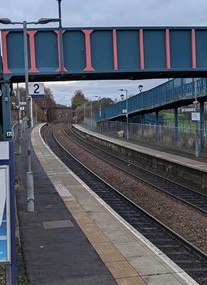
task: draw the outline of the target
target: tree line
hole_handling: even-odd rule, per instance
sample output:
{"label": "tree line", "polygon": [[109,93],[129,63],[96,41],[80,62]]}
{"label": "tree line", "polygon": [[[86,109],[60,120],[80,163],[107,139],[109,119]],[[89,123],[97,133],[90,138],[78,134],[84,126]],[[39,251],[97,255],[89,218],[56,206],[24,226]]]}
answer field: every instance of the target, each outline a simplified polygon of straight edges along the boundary
{"label": "tree line", "polygon": [[[36,121],[43,122],[53,122],[61,119],[67,116],[71,121],[81,123],[84,121],[84,116],[90,118],[93,116],[103,108],[113,103],[114,103],[112,99],[98,96],[94,96],[93,100],[85,97],[84,93],[80,90],[75,91],[72,97],[71,102],[71,106],[67,106],[62,104],[56,103],[53,93],[50,88],[45,88],[45,93],[44,98],[40,99],[33,99],[33,117]],[[18,111],[20,106],[20,102],[26,102],[26,95],[25,88],[20,87],[19,90],[15,89],[11,96],[12,121],[14,122],[18,120]],[[26,116],[26,108],[20,112],[22,117]],[[19,91],[19,96],[16,95]],[[19,103],[18,101],[18,96],[19,98]]]}

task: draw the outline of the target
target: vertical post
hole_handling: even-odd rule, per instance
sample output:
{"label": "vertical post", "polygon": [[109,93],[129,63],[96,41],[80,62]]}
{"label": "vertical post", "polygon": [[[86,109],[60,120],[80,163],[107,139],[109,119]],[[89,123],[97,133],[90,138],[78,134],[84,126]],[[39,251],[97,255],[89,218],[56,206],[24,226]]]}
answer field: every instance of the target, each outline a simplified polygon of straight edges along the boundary
{"label": "vertical post", "polygon": [[23,29],[24,49],[24,58],[25,78],[25,85],[27,104],[27,112],[28,132],[28,148],[27,152],[28,158],[28,162],[27,181],[27,208],[28,212],[34,212],[34,190],[33,173],[31,169],[31,110],[31,106],[32,102],[30,97],[29,94],[28,65],[28,51],[27,32],[27,22],[23,20]]}
{"label": "vertical post", "polygon": [[62,28],[62,24],[61,11],[61,1],[63,0],[56,0],[58,1],[58,5],[59,19],[60,19],[59,22],[59,27]]}
{"label": "vertical post", "polygon": [[61,7],[61,1],[63,0],[57,0],[58,2],[58,7],[59,21],[59,25],[60,41],[60,63],[61,75],[63,75],[64,71],[64,65],[63,50],[63,43],[62,28],[62,22]]}
{"label": "vertical post", "polygon": [[144,114],[141,114],[141,134],[143,137],[144,133]]}
{"label": "vertical post", "polygon": [[86,123],[85,120],[85,114],[86,116],[85,111],[86,105],[85,107],[86,102],[84,100],[84,127]]}
{"label": "vertical post", "polygon": [[17,144],[17,154],[21,154],[22,152],[21,146],[22,130],[22,120],[21,115],[20,100],[20,94],[19,85],[17,82],[17,92],[18,108],[18,129]]}
{"label": "vertical post", "polygon": [[2,130],[3,136],[3,140],[12,140],[11,123],[11,116],[10,99],[10,88],[9,83],[3,83],[2,86],[2,105],[3,123]]}
{"label": "vertical post", "polygon": [[156,131],[156,140],[159,141],[159,113],[157,110],[155,113],[155,117]]}
{"label": "vertical post", "polygon": [[29,96],[30,104],[30,113],[31,123],[31,127],[32,129],[34,125],[33,112],[33,100],[31,96]]}
{"label": "vertical post", "polygon": [[93,116],[92,103],[92,98],[91,100],[91,130],[93,127]]}
{"label": "vertical post", "polygon": [[177,145],[178,143],[178,109],[176,106],[174,109],[174,144]]}
{"label": "vertical post", "polygon": [[127,127],[126,132],[126,137],[128,141],[129,139],[129,124],[128,111],[129,111],[128,108],[128,94],[127,90],[125,90],[126,92],[126,122],[127,126],[125,127]]}
{"label": "vertical post", "polygon": [[102,116],[102,112],[101,99],[98,101],[100,102],[99,109],[99,116],[101,119]]}
{"label": "vertical post", "polygon": [[[199,145],[198,130],[198,121],[196,121],[196,127],[195,142],[195,156],[198,157],[199,157]],[[194,90],[195,100],[194,102],[195,106],[195,112],[197,112],[198,111],[197,104],[198,103],[197,98],[197,78],[194,78],[193,83],[194,83],[193,85],[194,89],[192,90]]]}
{"label": "vertical post", "polygon": [[203,150],[204,146],[204,126],[205,116],[204,105],[204,101],[201,101],[200,104],[200,150]]}

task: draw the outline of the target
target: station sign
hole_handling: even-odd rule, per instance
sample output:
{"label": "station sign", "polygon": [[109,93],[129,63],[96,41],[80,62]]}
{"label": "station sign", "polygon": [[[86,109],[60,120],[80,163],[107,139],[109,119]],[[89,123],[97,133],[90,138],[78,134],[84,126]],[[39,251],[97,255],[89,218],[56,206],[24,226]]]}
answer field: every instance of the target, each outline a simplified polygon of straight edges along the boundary
{"label": "station sign", "polygon": [[182,108],[182,112],[184,113],[185,112],[194,112],[197,110],[193,107],[188,107],[190,108]]}
{"label": "station sign", "polygon": [[24,101],[18,103],[20,104],[18,105],[22,106],[26,106],[26,102]]}
{"label": "station sign", "polygon": [[33,99],[37,99],[44,98],[44,83],[41,83],[33,82],[28,84],[29,86],[29,94]]}

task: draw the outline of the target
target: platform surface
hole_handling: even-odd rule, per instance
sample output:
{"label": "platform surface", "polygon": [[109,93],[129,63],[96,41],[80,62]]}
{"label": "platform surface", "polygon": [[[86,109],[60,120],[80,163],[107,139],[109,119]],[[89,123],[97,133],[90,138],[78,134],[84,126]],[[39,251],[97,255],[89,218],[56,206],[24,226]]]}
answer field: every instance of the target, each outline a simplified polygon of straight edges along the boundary
{"label": "platform surface", "polygon": [[112,284],[127,285],[194,285],[198,284],[139,233],[128,224],[108,206],[55,156],[44,143],[40,136],[40,124],[33,129],[32,136],[32,145],[34,150],[32,154],[32,168],[34,173],[35,195],[35,213],[27,213],[25,182],[25,170],[27,166],[26,147],[27,137],[23,142],[23,154],[16,157],[16,174],[21,178],[24,189],[17,191],[17,202],[21,239],[28,277],[30,285],[64,285],[69,284],[83,285]]}

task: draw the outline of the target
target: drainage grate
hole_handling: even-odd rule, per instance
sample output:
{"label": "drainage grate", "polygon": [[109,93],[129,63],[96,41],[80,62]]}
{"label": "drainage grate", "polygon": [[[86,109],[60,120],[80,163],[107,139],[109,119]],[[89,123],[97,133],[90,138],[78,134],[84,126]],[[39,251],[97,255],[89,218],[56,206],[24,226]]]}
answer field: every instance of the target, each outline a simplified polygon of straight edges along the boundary
{"label": "drainage grate", "polygon": [[70,227],[74,227],[73,223],[69,220],[58,220],[56,221],[47,221],[43,222],[43,227],[46,229],[54,229],[61,228]]}

